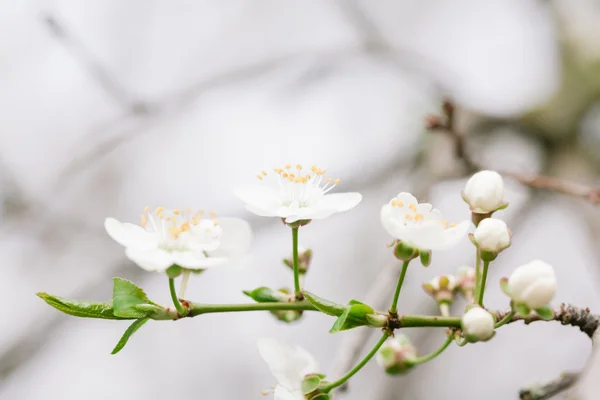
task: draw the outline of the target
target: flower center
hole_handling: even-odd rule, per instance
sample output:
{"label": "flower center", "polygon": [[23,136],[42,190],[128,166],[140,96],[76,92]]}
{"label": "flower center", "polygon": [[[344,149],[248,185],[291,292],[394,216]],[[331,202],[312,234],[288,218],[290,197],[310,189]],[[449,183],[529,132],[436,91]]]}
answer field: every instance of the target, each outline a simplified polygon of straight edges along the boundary
{"label": "flower center", "polygon": [[141,215],[141,225],[149,232],[157,234],[159,242],[159,247],[169,251],[204,250],[212,249],[218,246],[222,231],[218,221],[214,212],[211,212],[207,218],[203,209],[195,212],[189,208],[182,210],[178,209],[166,210],[162,207],[156,208],[154,212],[150,212],[149,207],[146,207]]}
{"label": "flower center", "polygon": [[270,174],[263,170],[257,177],[260,181],[277,189],[279,194],[279,200],[283,206],[287,206],[308,207],[321,200],[325,194],[332,190],[341,180],[324,177],[326,170],[321,169],[316,166],[312,166],[310,170],[304,169],[302,165],[298,164],[293,168],[291,164],[286,164],[284,168],[273,168],[274,173]]}
{"label": "flower center", "polygon": [[444,229],[448,229],[450,227],[455,227],[456,223],[448,223],[448,221],[440,219],[441,218],[441,214],[433,212],[430,208],[418,207],[421,205],[415,203],[407,204],[397,199],[392,199],[391,204],[396,211],[396,214],[402,223],[406,226],[422,225],[424,223],[431,221],[437,221],[442,225]]}

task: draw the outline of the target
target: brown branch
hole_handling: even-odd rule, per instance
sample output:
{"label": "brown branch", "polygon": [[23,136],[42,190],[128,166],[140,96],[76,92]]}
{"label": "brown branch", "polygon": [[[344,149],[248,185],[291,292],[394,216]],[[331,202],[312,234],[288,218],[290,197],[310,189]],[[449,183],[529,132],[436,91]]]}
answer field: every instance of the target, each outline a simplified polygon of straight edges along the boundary
{"label": "brown branch", "polygon": [[549,382],[539,385],[535,385],[529,388],[521,390],[519,394],[521,400],[543,400],[548,399],[572,387],[577,381],[579,374],[577,373],[563,372],[559,377]]}
{"label": "brown branch", "polygon": [[[530,188],[534,189],[552,191],[582,198],[595,205],[600,204],[600,187],[593,187],[552,177],[535,174],[526,174],[507,171],[498,171],[503,175],[509,177]],[[463,162],[468,172],[472,173],[485,168],[477,163],[473,159],[467,150],[466,141],[466,135],[458,130],[455,123],[455,114],[456,106],[449,100],[443,101],[443,116],[434,115],[430,115],[425,118],[425,127],[432,132],[437,132],[446,134],[454,140],[455,147],[454,152],[456,157]]]}

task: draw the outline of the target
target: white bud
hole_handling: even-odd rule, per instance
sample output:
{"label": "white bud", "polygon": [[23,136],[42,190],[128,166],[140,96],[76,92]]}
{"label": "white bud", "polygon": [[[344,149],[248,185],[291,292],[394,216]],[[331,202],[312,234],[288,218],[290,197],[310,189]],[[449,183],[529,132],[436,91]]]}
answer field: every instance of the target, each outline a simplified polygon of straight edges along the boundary
{"label": "white bud", "polygon": [[490,213],[495,211],[502,207],[506,204],[503,199],[504,193],[504,185],[502,177],[495,171],[484,170],[474,174],[468,181],[463,192],[463,198],[469,205],[472,212],[484,214]]}
{"label": "white bud", "polygon": [[494,336],[494,328],[495,322],[493,316],[483,308],[477,307],[472,308],[463,315],[461,323],[464,336],[471,342],[478,341],[486,341]]}
{"label": "white bud", "polygon": [[538,309],[548,304],[555,295],[557,283],[554,269],[548,264],[540,260],[534,260],[529,263],[516,268],[509,278],[508,285],[508,290],[512,299],[519,304],[523,304],[532,309]]}
{"label": "white bud", "polygon": [[413,362],[417,357],[417,351],[406,336],[398,333],[395,337],[387,340],[376,354],[377,363],[389,374],[394,375],[401,374],[406,372],[414,366]]}
{"label": "white bud", "polygon": [[474,236],[475,241],[480,250],[497,254],[498,253],[510,245],[511,234],[505,222],[501,220],[493,218],[486,218],[480,222],[475,231]]}
{"label": "white bud", "polygon": [[455,277],[451,275],[445,276],[438,276],[434,277],[431,281],[424,283],[422,286],[426,293],[433,297],[437,302],[451,302],[453,298],[458,285],[458,281]]}

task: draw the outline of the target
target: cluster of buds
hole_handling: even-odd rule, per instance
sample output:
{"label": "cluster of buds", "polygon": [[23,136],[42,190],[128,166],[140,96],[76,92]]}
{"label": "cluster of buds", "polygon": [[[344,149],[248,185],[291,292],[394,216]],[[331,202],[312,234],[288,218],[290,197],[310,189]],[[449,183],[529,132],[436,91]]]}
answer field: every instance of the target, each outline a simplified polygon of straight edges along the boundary
{"label": "cluster of buds", "polygon": [[408,338],[404,335],[399,334],[385,342],[376,355],[376,359],[379,365],[390,375],[396,375],[405,373],[411,369],[414,365],[414,362],[417,358],[417,349],[413,346]]}
{"label": "cluster of buds", "polygon": [[[313,255],[312,250],[299,246],[298,249],[298,270],[299,274],[304,275],[308,270],[310,266],[312,259]],[[292,258],[287,258],[282,261],[286,266],[293,270],[293,262]]]}

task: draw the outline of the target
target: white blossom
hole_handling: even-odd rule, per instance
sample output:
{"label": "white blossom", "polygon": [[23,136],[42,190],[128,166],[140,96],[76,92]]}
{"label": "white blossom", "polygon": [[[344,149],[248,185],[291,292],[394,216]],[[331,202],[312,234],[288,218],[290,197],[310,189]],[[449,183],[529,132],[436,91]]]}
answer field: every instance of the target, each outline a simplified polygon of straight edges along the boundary
{"label": "white blossom", "polygon": [[516,303],[523,304],[532,309],[537,309],[549,304],[556,292],[557,281],[553,267],[541,260],[534,260],[515,269],[511,275],[508,282],[508,290],[511,297]]}
{"label": "white blossom", "polygon": [[307,374],[318,373],[318,365],[315,359],[305,350],[298,346],[289,346],[272,339],[261,339],[257,342],[260,355],[268,365],[271,371],[278,383],[274,390],[274,396],[275,400],[305,400],[301,388],[302,382]]}
{"label": "white blossom", "polygon": [[246,209],[259,216],[278,217],[285,219],[286,224],[303,220],[322,219],[337,213],[349,210],[357,205],[361,201],[362,197],[360,193],[329,193],[340,181],[339,179],[325,178],[325,171],[314,166],[309,170],[304,169],[300,163],[293,168],[289,163],[283,168],[275,168],[271,174],[263,170],[257,177],[259,181],[259,185],[237,188],[234,193],[246,204]]}
{"label": "white blossom", "polygon": [[477,307],[472,308],[463,315],[461,322],[463,333],[468,340],[473,341],[488,341],[494,334],[494,328],[495,322],[493,316],[483,308]]}
{"label": "white blossom", "polygon": [[141,217],[141,225],[123,223],[113,218],[106,218],[104,225],[107,232],[114,240],[125,247],[127,257],[145,270],[162,272],[173,265],[192,270],[208,268],[223,264],[235,257],[239,257],[248,251],[252,236],[251,228],[246,221],[235,218],[221,218],[217,220],[214,214],[207,216],[201,211],[195,214],[189,210],[166,210],[160,206],[152,213],[147,207]]}
{"label": "white blossom", "polygon": [[475,231],[474,236],[475,241],[479,249],[483,251],[487,251],[493,253],[498,253],[510,245],[511,233],[504,221],[493,218],[486,218],[479,223]]}
{"label": "white blossom", "polygon": [[434,208],[428,203],[418,203],[417,199],[410,193],[402,192],[381,208],[381,222],[388,233],[408,246],[424,251],[431,250],[444,250],[455,246],[465,235],[470,224],[467,220],[457,224],[445,222],[440,211]]}
{"label": "white blossom", "polygon": [[472,212],[487,214],[495,211],[506,206],[503,198],[504,194],[504,184],[501,175],[494,171],[486,170],[475,173],[468,181],[463,191],[463,198],[469,205]]}

